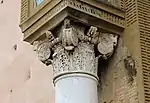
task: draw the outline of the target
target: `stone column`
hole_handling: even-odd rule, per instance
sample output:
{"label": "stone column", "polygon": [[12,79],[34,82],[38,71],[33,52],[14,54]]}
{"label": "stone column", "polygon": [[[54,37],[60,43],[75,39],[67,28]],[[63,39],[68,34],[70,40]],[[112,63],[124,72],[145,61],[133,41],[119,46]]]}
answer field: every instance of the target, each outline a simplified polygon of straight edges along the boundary
{"label": "stone column", "polygon": [[69,19],[65,19],[59,33],[55,34],[53,34],[49,31],[44,32],[47,38],[48,39],[46,39],[42,41],[38,41],[34,42],[34,48],[36,51],[40,60],[47,65],[53,64],[53,73],[54,77],[53,79],[55,87],[55,102],[58,103],[98,103],[97,87],[98,81],[97,71],[98,67],[98,59],[101,58],[107,59],[111,56],[117,43],[117,36],[109,33],[103,33],[98,30],[98,28],[91,26],[87,32],[85,27],[80,25],[80,26],[71,22]]}
{"label": "stone column", "polygon": [[56,103],[98,103],[97,94],[97,86],[98,82],[97,71],[97,61],[95,57],[94,50],[94,45],[90,44],[91,43],[80,42],[76,48],[73,49],[75,50],[71,52],[73,53],[68,52],[61,46],[57,47],[55,51],[57,53],[54,58],[53,60],[54,74],[54,80],[56,95]]}

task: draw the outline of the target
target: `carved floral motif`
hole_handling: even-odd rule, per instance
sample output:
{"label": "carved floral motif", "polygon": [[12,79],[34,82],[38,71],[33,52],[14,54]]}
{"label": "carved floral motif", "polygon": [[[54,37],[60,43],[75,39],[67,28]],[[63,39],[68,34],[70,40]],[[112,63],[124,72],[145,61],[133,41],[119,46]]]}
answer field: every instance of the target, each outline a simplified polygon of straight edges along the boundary
{"label": "carved floral motif", "polygon": [[45,42],[41,43],[37,48],[37,50],[38,58],[42,61],[44,61],[50,58],[51,52],[51,51],[48,44]]}
{"label": "carved floral motif", "polygon": [[[66,19],[64,22],[64,24],[59,37],[55,38],[54,37],[50,31],[46,31],[45,34],[47,38],[43,41],[35,42],[34,44],[34,48],[36,51],[38,55],[39,59],[47,65],[50,65],[48,64],[52,63],[53,67],[54,78],[67,73],[84,73],[92,75],[97,78],[98,59],[99,57],[103,57],[105,59],[109,58],[112,54],[114,50],[114,46],[118,45],[117,44],[117,36],[109,33],[104,33],[98,32],[98,28],[91,26],[87,33],[85,35],[85,30],[80,28],[80,29],[76,26],[70,23],[70,20]],[[95,46],[98,52],[99,50],[100,56],[96,57],[95,52]]]}
{"label": "carved floral motif", "polygon": [[64,29],[62,31],[62,35],[61,33],[62,37],[61,35],[62,39],[61,37],[62,40],[62,44],[65,48],[67,50],[73,50],[75,45],[76,47],[78,44],[77,30],[73,27],[71,26],[70,21],[69,19],[65,19],[64,24]]}
{"label": "carved floral motif", "polygon": [[117,44],[117,35],[110,34],[106,33],[102,33],[99,38],[99,42],[97,46],[98,51],[102,54],[103,54],[104,59],[107,59],[108,56],[109,58],[112,54],[114,50],[114,46],[118,45]]}

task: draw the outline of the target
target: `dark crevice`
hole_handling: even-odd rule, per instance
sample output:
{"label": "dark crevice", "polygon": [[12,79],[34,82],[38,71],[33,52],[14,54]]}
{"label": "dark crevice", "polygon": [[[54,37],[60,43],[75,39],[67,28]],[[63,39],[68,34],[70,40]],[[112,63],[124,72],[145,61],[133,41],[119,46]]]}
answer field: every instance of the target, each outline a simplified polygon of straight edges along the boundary
{"label": "dark crevice", "polygon": [[13,47],[14,51],[18,50],[17,49],[17,44],[14,44]]}
{"label": "dark crevice", "polygon": [[4,1],[2,0],[1,1],[0,3],[3,4]]}
{"label": "dark crevice", "polygon": [[11,94],[12,93],[12,89],[10,89]]}

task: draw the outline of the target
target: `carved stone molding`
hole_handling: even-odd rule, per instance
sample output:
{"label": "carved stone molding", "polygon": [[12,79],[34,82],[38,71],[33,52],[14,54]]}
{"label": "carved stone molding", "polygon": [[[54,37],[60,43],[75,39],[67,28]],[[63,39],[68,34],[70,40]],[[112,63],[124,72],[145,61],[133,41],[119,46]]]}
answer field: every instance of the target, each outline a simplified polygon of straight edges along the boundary
{"label": "carved stone molding", "polygon": [[91,75],[98,79],[97,74],[97,70],[98,60],[95,56],[94,51],[94,45],[89,43],[80,42],[78,46],[73,50],[75,51],[71,53],[66,51],[64,47],[60,45],[56,47],[55,52],[54,50],[55,54],[53,56],[53,64],[52,62],[53,67],[54,79],[62,75],[76,73],[86,74]]}
{"label": "carved stone molding", "polygon": [[[47,38],[46,39],[42,41],[38,41],[34,42],[34,49],[37,53],[40,60],[47,65],[48,65],[52,64],[53,66],[54,80],[58,77],[63,75],[75,73],[86,74],[91,75],[98,79],[97,75],[98,63],[98,59],[100,58],[107,59],[113,54],[114,48],[117,44],[117,36],[113,34],[107,33],[103,33],[97,28],[93,26],[91,26],[87,33],[86,33],[85,29],[76,25],[72,24],[70,20],[66,18],[58,36],[54,38],[53,34],[49,31],[46,31],[45,34]],[[96,48],[100,55],[96,55],[95,52]]]}
{"label": "carved stone molding", "polygon": [[[30,40],[32,35],[35,35],[39,30],[50,22],[50,24],[52,24],[55,26],[53,26],[48,29],[53,29],[56,25],[53,24],[53,19],[57,17],[59,18],[61,16],[68,17],[71,15],[75,14],[74,12],[70,14],[70,9],[68,8],[73,8],[71,9],[77,11],[81,12],[81,14],[85,14],[90,16],[90,19],[88,19],[85,21],[91,20],[92,17],[97,18],[95,19],[101,20],[105,22],[109,23],[116,26],[118,28],[119,28],[123,29],[125,27],[124,16],[124,12],[118,9],[111,7],[109,11],[107,5],[103,6],[103,8],[100,7],[102,6],[94,6],[94,3],[93,6],[88,4],[86,0],[62,0],[55,5],[49,10],[47,10],[51,3],[47,4],[48,5],[49,5],[46,10],[48,12],[44,13],[46,14],[40,15],[40,18],[35,17],[34,16],[35,20],[30,20],[33,18],[29,18],[27,14],[29,8],[26,8],[29,6],[22,6],[22,21],[21,26],[20,24],[23,34],[24,32],[24,40],[29,42],[31,43],[34,41]],[[29,4],[24,1],[28,1],[26,0],[21,0],[25,3],[26,3],[25,5]],[[95,2],[95,1],[90,0],[90,3]],[[121,29],[117,29],[120,31],[115,32],[117,33],[121,31],[119,30]],[[102,3],[100,2],[98,3],[102,5]],[[58,22],[61,19],[57,19]],[[26,21],[27,22],[22,22],[24,21]],[[23,2],[22,5],[24,5]],[[36,39],[35,37],[34,40]],[[117,13],[118,12],[120,13]],[[61,14],[62,13],[64,14]]]}
{"label": "carved stone molding", "polygon": [[78,0],[68,0],[68,5],[73,8],[77,10],[79,10],[83,12],[98,18],[100,18],[104,20],[108,21],[119,26],[124,27],[125,23],[124,25],[124,19],[119,17],[119,16],[114,15],[107,12],[103,10],[95,8],[91,6],[81,2]]}

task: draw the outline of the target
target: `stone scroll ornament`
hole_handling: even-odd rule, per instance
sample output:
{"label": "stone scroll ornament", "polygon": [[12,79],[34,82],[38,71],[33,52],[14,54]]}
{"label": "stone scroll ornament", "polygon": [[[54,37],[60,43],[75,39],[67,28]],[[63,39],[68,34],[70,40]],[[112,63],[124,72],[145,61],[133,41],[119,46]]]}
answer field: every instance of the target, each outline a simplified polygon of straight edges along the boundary
{"label": "stone scroll ornament", "polygon": [[[97,63],[98,65],[97,58],[99,58],[108,59],[113,53],[114,52],[114,48],[117,44],[117,38],[118,36],[113,34],[107,33],[97,32],[99,31],[97,27],[91,26],[87,33],[85,33],[85,29],[82,29],[78,26],[71,24],[71,22],[69,19],[65,19],[64,22],[64,24],[60,33],[58,37],[55,38],[51,31],[47,31],[43,34],[46,36],[46,39],[42,41],[35,41],[33,44],[34,49],[37,53],[38,56],[41,61],[47,65],[48,65],[52,64],[54,69],[54,74],[59,74],[61,71],[61,74],[67,72],[65,71],[79,72],[83,71],[90,74],[97,75],[96,68],[97,70]],[[100,55],[96,57],[95,54],[96,51],[98,51]],[[92,65],[87,65],[87,64],[91,64]],[[95,52],[95,48],[97,49]],[[83,69],[87,68],[86,69],[86,70]]]}

